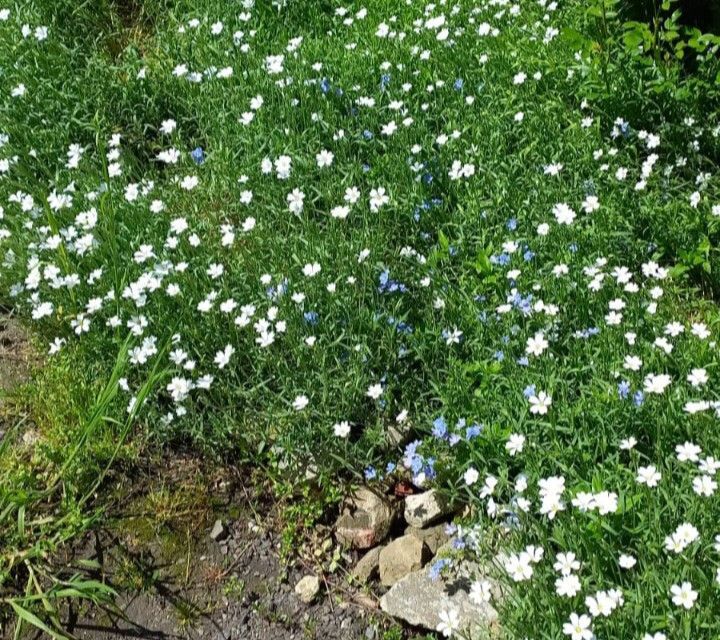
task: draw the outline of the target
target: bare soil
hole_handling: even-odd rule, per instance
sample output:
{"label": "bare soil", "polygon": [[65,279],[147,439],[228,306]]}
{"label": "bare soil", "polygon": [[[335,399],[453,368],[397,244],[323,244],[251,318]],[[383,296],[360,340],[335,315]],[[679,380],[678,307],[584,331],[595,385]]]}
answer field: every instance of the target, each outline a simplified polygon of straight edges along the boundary
{"label": "bare soil", "polygon": [[[156,465],[135,477],[132,487],[119,490],[123,510],[110,516],[108,525],[93,532],[63,560],[70,567],[85,559],[99,563],[95,576],[114,586],[121,594],[114,607],[87,607],[66,611],[67,630],[81,640],[109,640],[119,638],[198,638],[260,640],[272,639],[377,640],[392,623],[379,611],[376,597],[350,587],[341,568],[331,574],[326,571],[329,551],[315,554],[330,534],[329,529],[299,544],[292,563],[280,560],[281,540],[276,508],[242,473],[226,469],[208,470],[194,458],[178,456],[161,467]],[[321,575],[321,592],[311,605],[302,604],[293,588],[304,575]],[[226,530],[220,541],[212,540],[209,533],[218,517]]]}
{"label": "bare soil", "polygon": [[34,356],[29,344],[26,332],[19,322],[12,315],[0,314],[0,408],[2,404],[2,397],[29,379],[30,367]]}

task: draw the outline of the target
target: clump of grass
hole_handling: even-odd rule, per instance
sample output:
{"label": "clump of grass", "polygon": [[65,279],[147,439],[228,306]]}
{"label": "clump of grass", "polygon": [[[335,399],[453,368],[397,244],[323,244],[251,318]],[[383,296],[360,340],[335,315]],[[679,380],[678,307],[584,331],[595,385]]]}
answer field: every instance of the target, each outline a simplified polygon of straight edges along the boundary
{"label": "clump of grass", "polygon": [[[59,366],[52,370],[51,376],[37,380],[38,387],[28,392],[36,425],[23,439],[21,422],[0,443],[0,609],[5,618],[9,612],[16,616],[15,637],[20,637],[24,627],[34,627],[54,638],[67,638],[59,616],[64,601],[83,599],[98,604],[111,604],[116,593],[109,585],[88,575],[96,568],[91,561],[79,561],[76,567],[57,566],[55,557],[61,547],[94,525],[102,513],[102,507],[94,501],[108,471],[119,454],[136,419],[136,412],[130,412],[121,424],[113,418],[119,379],[127,364],[127,348],[120,352],[107,384],[101,386],[89,413],[77,413],[72,398],[78,398],[77,390],[58,386]],[[149,393],[161,374],[153,371],[139,396],[140,404]],[[75,372],[72,379],[73,385],[78,385],[80,379]]]}

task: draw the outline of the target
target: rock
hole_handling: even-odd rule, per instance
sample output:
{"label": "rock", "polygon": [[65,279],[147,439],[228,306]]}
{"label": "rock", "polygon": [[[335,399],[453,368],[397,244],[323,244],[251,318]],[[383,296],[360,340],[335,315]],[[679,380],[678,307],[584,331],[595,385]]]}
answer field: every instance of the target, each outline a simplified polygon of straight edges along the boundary
{"label": "rock", "polygon": [[437,553],[439,548],[450,540],[450,536],[445,532],[446,524],[439,524],[425,529],[410,526],[405,529],[405,535],[412,535],[425,542],[433,555]]}
{"label": "rock", "polygon": [[215,541],[220,541],[227,537],[227,530],[223,524],[222,520],[217,519],[214,524],[212,529],[210,533],[210,538]]}
{"label": "rock", "polygon": [[385,586],[391,586],[409,573],[421,569],[431,557],[430,551],[426,544],[414,536],[407,535],[396,539],[382,549],[379,556],[379,569],[381,583]]}
{"label": "rock", "polygon": [[433,489],[423,493],[407,496],[405,503],[405,509],[404,514],[406,522],[410,525],[417,528],[424,528],[434,523],[453,512],[453,507],[447,499]]}
{"label": "rock", "polygon": [[469,580],[463,580],[447,583],[440,579],[433,581],[426,571],[416,571],[407,575],[393,586],[381,599],[380,606],[383,611],[412,625],[435,631],[440,620],[440,613],[450,608],[454,609],[459,613],[461,637],[476,640],[497,637],[498,630],[498,614],[491,604],[487,603],[479,605],[472,602],[469,597]]}
{"label": "rock", "polygon": [[400,424],[397,423],[391,424],[386,428],[386,438],[389,445],[395,448],[399,447],[404,444],[409,440],[412,430],[411,425],[407,422]]}
{"label": "rock", "polygon": [[372,547],[382,542],[389,532],[394,520],[396,513],[388,499],[366,488],[361,488],[347,501],[345,509],[336,522],[335,527],[337,537],[340,542],[359,549],[364,549]]}
{"label": "rock", "polygon": [[375,577],[379,570],[379,564],[380,554],[383,547],[375,547],[369,551],[360,559],[351,572],[352,577],[363,584],[368,582]]}
{"label": "rock", "polygon": [[312,602],[319,592],[320,588],[320,581],[318,577],[314,575],[309,575],[302,578],[296,585],[294,590],[296,594],[302,602],[308,604]]}

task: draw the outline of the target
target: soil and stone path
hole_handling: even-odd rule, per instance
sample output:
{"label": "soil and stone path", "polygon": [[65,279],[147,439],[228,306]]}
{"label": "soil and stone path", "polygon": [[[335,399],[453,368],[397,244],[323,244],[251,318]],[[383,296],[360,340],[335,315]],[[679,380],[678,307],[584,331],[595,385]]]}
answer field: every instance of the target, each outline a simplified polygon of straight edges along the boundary
{"label": "soil and stone path", "polygon": [[235,469],[211,469],[195,458],[176,455],[162,467],[155,465],[139,474],[129,490],[119,489],[117,501],[124,508],[111,515],[108,526],[93,532],[63,560],[72,566],[89,560],[100,567],[96,573],[119,591],[117,609],[94,607],[66,612],[67,630],[80,640],[106,640],[122,638],[174,639],[179,638],[310,640],[381,640],[385,631],[395,625],[397,638],[415,636],[410,630],[401,630],[379,608],[379,599],[367,591],[350,589],[344,569],[330,575],[319,570],[333,550],[322,552],[324,539],[332,537],[331,529],[321,527],[295,549],[299,556],[289,566],[280,560],[281,538],[274,506]]}

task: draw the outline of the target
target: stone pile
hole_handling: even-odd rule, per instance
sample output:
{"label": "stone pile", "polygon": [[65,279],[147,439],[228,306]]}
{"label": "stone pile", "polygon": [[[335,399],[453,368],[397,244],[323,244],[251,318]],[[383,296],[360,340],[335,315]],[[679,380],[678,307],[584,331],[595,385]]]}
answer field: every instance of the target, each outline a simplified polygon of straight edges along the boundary
{"label": "stone pile", "polygon": [[432,579],[425,566],[450,547],[450,537],[446,531],[446,525],[456,512],[455,506],[434,490],[408,495],[402,500],[362,487],[346,500],[343,510],[335,525],[335,533],[339,542],[363,553],[350,574],[357,583],[367,584],[377,580],[386,591],[379,602],[383,611],[412,625],[436,631],[441,612],[452,609],[458,613],[460,628],[471,640],[493,636],[497,630],[497,613],[490,604],[477,604],[469,598],[470,576],[481,577],[483,573],[478,567],[467,563],[458,568],[454,578],[449,582],[441,578]]}

